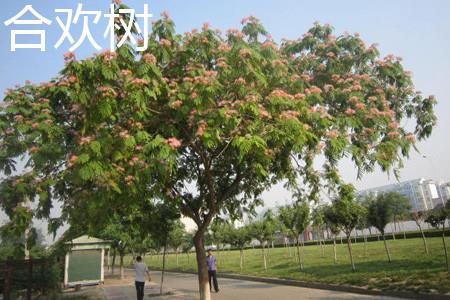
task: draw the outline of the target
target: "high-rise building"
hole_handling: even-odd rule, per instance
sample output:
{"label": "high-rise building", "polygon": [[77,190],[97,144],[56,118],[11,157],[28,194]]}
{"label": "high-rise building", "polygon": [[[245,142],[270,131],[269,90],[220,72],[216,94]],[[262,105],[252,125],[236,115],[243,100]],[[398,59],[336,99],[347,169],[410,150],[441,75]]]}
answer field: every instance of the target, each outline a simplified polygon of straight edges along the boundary
{"label": "high-rise building", "polygon": [[439,189],[440,196],[444,203],[450,200],[450,182],[440,182],[438,191]]}
{"label": "high-rise building", "polygon": [[[433,180],[429,179],[420,178],[416,179],[387,185],[363,190],[358,192],[358,196],[366,196],[370,194],[376,195],[379,193],[395,192],[407,196],[410,200],[412,209],[418,211],[422,211],[431,209],[440,203],[444,203],[442,196],[441,185]],[[450,190],[446,191],[450,192]]]}

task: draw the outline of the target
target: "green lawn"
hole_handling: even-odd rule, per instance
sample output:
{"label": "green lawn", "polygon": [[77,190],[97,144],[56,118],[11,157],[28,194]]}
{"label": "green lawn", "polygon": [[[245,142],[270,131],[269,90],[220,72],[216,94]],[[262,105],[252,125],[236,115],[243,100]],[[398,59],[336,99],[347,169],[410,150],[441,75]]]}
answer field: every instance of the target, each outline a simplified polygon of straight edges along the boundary
{"label": "green lawn", "polygon": [[[295,279],[319,282],[356,285],[366,287],[371,289],[375,288],[387,290],[406,290],[418,292],[437,293],[446,293],[450,291],[450,276],[446,275],[445,260],[441,238],[427,238],[430,255],[424,253],[422,239],[400,239],[387,241],[393,258],[391,263],[387,263],[387,257],[382,242],[373,242],[367,243],[367,255],[364,257],[364,243],[353,244],[353,250],[357,271],[352,273],[346,244],[341,245],[338,241],[337,249],[338,257],[338,264],[333,264],[333,245],[325,245],[325,254],[322,258],[322,252],[320,246],[310,246],[304,247],[304,271],[300,271],[294,257],[294,248],[291,248],[292,256],[290,256],[288,248],[277,248],[269,250],[268,259],[268,270],[264,272],[261,251],[261,249],[251,249],[245,250],[245,262],[243,271],[239,271],[239,251],[214,252],[218,260],[218,271],[261,276]],[[180,254],[178,268],[185,270],[196,270],[195,254],[190,252],[189,257],[185,254]],[[151,267],[162,268],[162,259],[160,255],[145,258],[147,264]],[[175,255],[171,253],[168,257],[167,269],[177,269]]]}

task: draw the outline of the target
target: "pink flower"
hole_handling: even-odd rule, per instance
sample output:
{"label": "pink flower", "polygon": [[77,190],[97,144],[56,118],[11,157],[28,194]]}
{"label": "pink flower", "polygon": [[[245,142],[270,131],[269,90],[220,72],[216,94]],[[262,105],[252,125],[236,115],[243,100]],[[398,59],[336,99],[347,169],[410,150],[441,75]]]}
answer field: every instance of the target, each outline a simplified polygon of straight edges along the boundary
{"label": "pink flower", "polygon": [[114,0],[114,2],[116,5],[120,5],[122,1],[123,0]]}
{"label": "pink flower", "polygon": [[79,145],[83,145],[88,144],[95,139],[94,138],[93,136],[84,136],[86,137],[81,137],[79,143]]}
{"label": "pink flower", "polygon": [[330,138],[336,138],[338,136],[338,132],[336,130],[333,130],[326,132],[326,136]]}
{"label": "pink flower", "polygon": [[362,110],[366,108],[364,107],[366,107],[364,103],[358,102],[359,103],[355,103],[357,104],[355,105],[357,109]]}
{"label": "pink flower", "polygon": [[268,111],[264,109],[260,109],[259,114],[261,118],[269,118],[270,116],[269,112],[266,112]]}
{"label": "pink flower", "polygon": [[163,46],[168,46],[168,47],[172,45],[171,41],[170,41],[166,39],[162,38],[160,40],[160,45]]}
{"label": "pink flower", "polygon": [[183,103],[181,100],[177,100],[173,102],[170,106],[175,109],[180,107],[184,104]]}
{"label": "pink flower", "polygon": [[205,132],[207,127],[208,127],[208,125],[205,121],[201,121],[199,124],[199,126],[196,134],[201,137],[202,136],[203,136]]}
{"label": "pink flower", "polygon": [[346,114],[350,116],[355,114],[356,112],[355,110],[351,108],[347,108],[345,112],[345,114]]}
{"label": "pink flower", "polygon": [[405,137],[407,141],[412,142],[410,143],[415,143],[416,139],[414,134],[410,133],[408,133]]}
{"label": "pink flower", "polygon": [[71,155],[68,161],[68,167],[72,167],[77,161],[78,160],[78,156],[76,155]]}
{"label": "pink flower", "polygon": [[68,52],[64,53],[64,59],[67,63],[68,62],[75,60],[75,54],[72,52]]}
{"label": "pink flower", "polygon": [[247,83],[246,82],[244,78],[240,77],[239,78],[235,80],[235,83],[239,85],[243,85]]}
{"label": "pink flower", "polygon": [[209,30],[210,26],[210,24],[206,22],[203,24],[202,30],[205,31]]}
{"label": "pink flower", "polygon": [[398,123],[394,121],[393,121],[389,123],[388,126],[389,128],[394,129],[398,128]]}
{"label": "pink flower", "polygon": [[146,63],[151,64],[155,64],[156,62],[156,57],[154,55],[147,53],[143,56],[143,59]]}
{"label": "pink flower", "polygon": [[172,149],[176,149],[180,147],[181,145],[181,141],[179,140],[175,137],[171,137],[167,139],[166,138],[166,142]]}
{"label": "pink flower", "polygon": [[126,69],[125,70],[121,70],[121,74],[124,76],[128,76],[132,74],[132,72],[130,70]]}
{"label": "pink flower", "polygon": [[324,87],[324,91],[327,92],[331,91],[333,89],[333,85],[327,84],[325,84]]}
{"label": "pink flower", "polygon": [[29,151],[31,153],[35,153],[39,151],[39,147],[35,146],[32,146]]}
{"label": "pink flower", "polygon": [[170,18],[169,17],[169,15],[167,11],[165,9],[161,14],[162,17],[166,19]]}
{"label": "pink flower", "polygon": [[24,118],[22,115],[16,115],[15,117],[14,115],[14,120],[19,123],[23,122]]}
{"label": "pink flower", "polygon": [[148,85],[149,83],[146,79],[136,78],[135,78],[131,80],[130,83],[138,85]]}
{"label": "pink flower", "polygon": [[119,135],[121,138],[128,138],[129,136],[128,130],[124,130],[120,132]]}
{"label": "pink flower", "polygon": [[265,41],[262,45],[263,48],[270,48],[276,50],[277,50],[277,46],[271,41]]}
{"label": "pink flower", "polygon": [[77,77],[74,75],[72,75],[68,77],[68,81],[71,83],[74,83],[78,81]]}
{"label": "pink flower", "polygon": [[231,46],[225,43],[222,43],[218,48],[219,51],[225,52],[229,52],[231,50]]}
{"label": "pink flower", "polygon": [[294,98],[300,100],[302,100],[306,98],[306,95],[302,93],[298,93],[294,95]]}

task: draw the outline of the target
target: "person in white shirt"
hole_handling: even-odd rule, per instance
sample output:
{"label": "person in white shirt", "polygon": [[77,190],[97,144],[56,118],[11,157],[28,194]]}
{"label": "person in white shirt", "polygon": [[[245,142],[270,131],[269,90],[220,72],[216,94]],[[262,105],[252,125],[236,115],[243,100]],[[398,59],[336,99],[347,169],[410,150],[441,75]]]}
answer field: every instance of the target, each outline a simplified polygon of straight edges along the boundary
{"label": "person in white shirt", "polygon": [[137,295],[137,300],[143,300],[144,294],[145,278],[145,274],[146,272],[148,276],[148,280],[151,281],[151,279],[149,271],[145,263],[142,262],[142,260],[141,256],[137,256],[136,258],[136,262],[134,266],[135,268],[135,273],[136,275],[135,279],[135,283]]}

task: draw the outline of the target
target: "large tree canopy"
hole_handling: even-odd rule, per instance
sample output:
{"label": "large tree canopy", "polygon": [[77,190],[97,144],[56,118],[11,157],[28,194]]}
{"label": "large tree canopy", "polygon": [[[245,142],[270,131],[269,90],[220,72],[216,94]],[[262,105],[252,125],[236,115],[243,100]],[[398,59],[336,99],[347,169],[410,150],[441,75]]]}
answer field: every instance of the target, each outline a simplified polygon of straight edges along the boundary
{"label": "large tree canopy", "polygon": [[[173,21],[166,15],[154,23],[147,52],[138,53],[129,45],[124,45],[115,52],[107,51],[83,60],[77,60],[73,52],[65,55],[65,66],[60,75],[49,82],[36,85],[29,83],[8,91],[4,99],[5,104],[0,113],[0,169],[9,176],[14,171],[21,158],[26,160],[29,172],[9,177],[2,183],[2,205],[10,216],[32,214],[32,211],[20,209],[20,203],[25,195],[38,202],[36,213],[43,216],[48,214],[53,199],[62,202],[64,219],[80,216],[86,221],[97,221],[98,211],[121,210],[144,199],[158,198],[176,205],[182,214],[194,220],[199,229],[195,237],[200,272],[207,266],[199,252],[203,247],[203,235],[214,216],[221,211],[237,218],[243,211],[257,205],[260,193],[276,182],[286,179],[290,187],[298,187],[297,180],[302,181],[301,189],[314,200],[322,184],[333,185],[342,183],[336,166],[343,157],[350,157],[361,175],[372,170],[378,165],[384,170],[397,172],[415,140],[429,137],[436,119],[433,112],[434,97],[424,97],[415,91],[409,73],[405,71],[398,58],[390,55],[381,60],[376,46],[367,47],[357,35],[334,36],[332,26],[317,24],[299,39],[275,43],[255,17],[244,18],[242,30],[232,29],[223,34],[205,24],[202,29],[180,34],[175,33]],[[314,158],[325,156],[324,172],[314,170]],[[416,125],[411,133],[401,126],[406,118]]]}

